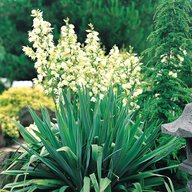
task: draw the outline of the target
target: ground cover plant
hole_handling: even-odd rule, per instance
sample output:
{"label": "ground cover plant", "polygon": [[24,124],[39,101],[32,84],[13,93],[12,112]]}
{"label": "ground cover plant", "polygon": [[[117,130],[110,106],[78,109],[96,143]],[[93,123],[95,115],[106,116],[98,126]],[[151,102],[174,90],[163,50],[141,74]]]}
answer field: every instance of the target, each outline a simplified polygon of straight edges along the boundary
{"label": "ground cover plant", "polygon": [[159,174],[158,172],[167,168],[155,168],[155,164],[172,150],[175,140],[169,142],[160,146],[156,146],[155,141],[159,134],[159,130],[155,122],[149,125],[145,122],[142,122],[139,118],[134,122],[131,117],[132,115],[129,111],[129,105],[124,105],[121,97],[119,98],[112,90],[107,93],[102,100],[98,96],[96,102],[91,101],[91,97],[89,96],[89,92],[84,90],[78,92],[77,100],[71,100],[70,92],[61,96],[59,103],[56,107],[56,112],[57,124],[53,124],[50,120],[48,114],[45,109],[41,109],[43,118],[41,120],[32,109],[30,111],[36,125],[32,133],[25,129],[22,125],[18,125],[20,132],[28,145],[23,147],[25,150],[13,163],[7,170],[2,172],[2,174],[11,175],[15,175],[16,180],[4,186],[4,189],[15,191],[38,191],[82,191],[86,192],[93,191],[97,192],[102,191],[141,191],[143,190],[156,191],[157,187],[164,185],[164,191],[174,191],[172,184],[168,177]]}

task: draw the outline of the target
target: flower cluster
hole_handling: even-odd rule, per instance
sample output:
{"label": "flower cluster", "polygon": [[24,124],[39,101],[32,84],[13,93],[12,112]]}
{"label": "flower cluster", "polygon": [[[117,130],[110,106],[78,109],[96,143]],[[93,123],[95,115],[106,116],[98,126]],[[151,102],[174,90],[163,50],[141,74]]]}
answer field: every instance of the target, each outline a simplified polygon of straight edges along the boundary
{"label": "flower cluster", "polygon": [[[87,30],[87,36],[84,44],[79,43],[77,40],[77,36],[74,30],[74,25],[70,24],[68,19],[64,20],[64,26],[61,27],[61,34],[59,39],[57,45],[54,44],[53,39],[51,24],[43,20],[42,13],[38,10],[32,10],[32,16],[34,17],[33,24],[33,30],[29,32],[29,41],[33,43],[31,47],[22,47],[25,54],[35,61],[35,67],[37,70],[38,75],[35,81],[47,94],[59,95],[62,89],[71,88],[75,93],[78,89],[78,87],[85,87],[89,89],[89,94],[94,102],[97,95],[102,99],[109,87],[113,87],[115,89],[120,86],[122,89],[125,96],[124,102],[126,102],[129,95],[131,95],[131,99],[136,99],[138,95],[142,93],[141,85],[140,81],[141,77],[140,72],[141,64],[139,58],[131,52],[120,52],[117,46],[114,46],[107,55],[101,45],[98,32],[95,31],[93,25],[89,24],[89,30]],[[134,108],[137,105],[132,104]]]}

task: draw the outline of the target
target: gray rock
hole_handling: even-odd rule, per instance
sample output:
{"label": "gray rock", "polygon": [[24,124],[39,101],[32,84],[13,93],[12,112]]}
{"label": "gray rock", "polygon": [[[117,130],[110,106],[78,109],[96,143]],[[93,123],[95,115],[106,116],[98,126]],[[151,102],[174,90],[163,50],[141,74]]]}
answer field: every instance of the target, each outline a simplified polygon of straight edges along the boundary
{"label": "gray rock", "polygon": [[6,145],[6,141],[2,132],[2,129],[0,124],[0,148],[5,146]]}

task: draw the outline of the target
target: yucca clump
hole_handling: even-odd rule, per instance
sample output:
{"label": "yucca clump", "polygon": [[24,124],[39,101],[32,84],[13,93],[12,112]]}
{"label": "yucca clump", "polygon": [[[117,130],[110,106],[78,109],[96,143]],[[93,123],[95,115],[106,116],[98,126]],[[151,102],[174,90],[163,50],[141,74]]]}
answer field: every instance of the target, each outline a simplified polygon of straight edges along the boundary
{"label": "yucca clump", "polygon": [[[109,87],[113,87],[114,92],[119,86],[124,91],[121,93],[125,95],[124,103],[128,102],[126,98],[131,96],[132,100],[132,106],[138,108],[137,101],[137,96],[142,93],[141,82],[141,76],[140,72],[141,66],[140,60],[136,54],[131,53],[133,51],[121,53],[116,45],[113,47],[107,55],[101,45],[98,32],[95,31],[92,24],[88,25],[90,27],[87,31],[87,36],[84,44],[77,42],[77,35],[75,34],[74,25],[70,24],[68,19],[64,20],[65,25],[61,27],[61,34],[59,39],[57,45],[54,44],[51,25],[49,22],[43,20],[42,13],[38,10],[32,10],[33,22],[33,30],[29,32],[29,40],[32,44],[32,47],[24,47],[23,49],[26,55],[35,61],[35,66],[38,74],[35,83],[39,85],[46,93],[56,96],[60,94],[61,90],[70,88],[74,93],[78,91],[78,87],[84,87],[88,88],[92,101],[96,101],[96,97],[98,96],[102,99],[107,92]],[[133,90],[133,94],[131,94]]]}
{"label": "yucca clump", "polygon": [[173,140],[161,146],[156,146],[155,141],[158,136],[158,130],[156,123],[147,124],[139,118],[134,122],[131,117],[134,115],[129,112],[129,105],[124,105],[121,98],[110,89],[101,101],[98,95],[96,102],[92,102],[88,91],[79,91],[76,100],[71,100],[71,96],[70,92],[61,96],[58,107],[56,107],[56,114],[57,124],[53,124],[50,120],[49,116],[45,109],[42,110],[42,120],[37,116],[33,110],[30,111],[35,123],[36,128],[31,132],[18,124],[19,130],[27,144],[24,148],[25,152],[21,153],[19,157],[15,159],[12,165],[5,171],[1,174],[13,175],[16,178],[14,182],[4,186],[4,189],[16,191],[66,191],[73,192],[77,191],[86,192],[105,192],[132,191],[145,190],[156,191],[157,187],[165,184],[164,190],[174,191],[171,181],[166,177],[159,174],[158,172],[167,168],[158,168],[155,166],[158,161],[170,153],[175,141]]}

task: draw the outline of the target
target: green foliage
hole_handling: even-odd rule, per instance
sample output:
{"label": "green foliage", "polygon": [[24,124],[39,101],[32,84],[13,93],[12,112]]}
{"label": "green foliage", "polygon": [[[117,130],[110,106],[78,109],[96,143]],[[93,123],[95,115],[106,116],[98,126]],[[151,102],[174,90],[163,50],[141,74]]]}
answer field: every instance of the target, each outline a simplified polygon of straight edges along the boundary
{"label": "green foliage", "polygon": [[0,80],[0,95],[5,89],[6,91],[6,88],[2,82]]}
{"label": "green foliage", "polygon": [[26,58],[22,52],[22,46],[27,44],[27,36],[26,31],[30,31],[32,22],[30,16],[31,9],[39,9],[46,13],[45,18],[50,21],[55,29],[54,32],[54,37],[59,38],[59,30],[63,23],[62,17],[63,18],[69,17],[75,25],[78,37],[80,37],[81,42],[83,42],[85,37],[85,31],[90,21],[95,26],[96,30],[100,33],[101,39],[108,51],[115,43],[120,47],[131,45],[134,47],[136,52],[142,51],[146,46],[146,42],[145,40],[151,30],[152,17],[156,3],[155,0],[142,1],[140,0],[131,1],[115,0],[99,1],[95,0],[64,0],[56,0],[52,1],[48,0],[40,0],[36,1],[30,0],[21,0],[17,1],[9,0],[0,0],[0,29],[1,33],[0,38],[0,77],[7,77],[12,80],[18,80],[31,79],[35,77],[36,73],[34,69],[33,64],[30,60]]}
{"label": "green foliage", "polygon": [[77,0],[69,0],[65,1],[61,1],[61,4],[64,8],[61,13],[65,16],[68,16],[77,27],[78,32],[78,36],[80,36],[80,41],[84,40],[85,35],[85,31],[87,27],[90,22],[94,25],[96,30],[100,33],[101,40],[107,49],[108,50],[115,44],[120,47],[124,46],[127,47],[130,45],[132,45],[138,53],[146,48],[146,42],[145,40],[150,32],[152,27],[152,16],[154,12],[155,8],[156,2],[152,0],[147,1],[135,0],[136,1],[110,0],[105,1],[89,0],[90,1],[83,0],[80,2]]}
{"label": "green foliage", "polygon": [[27,42],[27,37],[26,30],[29,30],[30,24],[30,19],[26,16],[26,12],[30,12],[30,8],[27,0],[18,1],[4,0],[0,2],[0,29],[1,33],[0,38],[0,50],[2,50],[0,57],[1,62],[0,63],[0,76],[9,78],[11,80],[18,79],[22,80],[27,79],[32,79],[35,75],[35,71],[31,62],[26,58],[22,52],[22,45]]}
{"label": "green foliage", "polygon": [[19,137],[19,133],[17,127],[11,121],[11,119],[19,120],[19,113],[22,108],[29,105],[35,110],[39,109],[43,105],[51,109],[53,109],[54,104],[52,100],[43,94],[39,89],[35,88],[11,88],[6,91],[5,90],[1,96],[0,94],[0,121],[3,132],[6,136],[13,138],[17,138]]}
{"label": "green foliage", "polygon": [[144,52],[145,56],[148,56],[147,76],[150,80],[150,90],[146,92],[156,101],[157,114],[160,119],[164,121],[171,120],[172,117],[180,114],[184,106],[184,104],[190,101],[190,92],[180,77],[181,73],[187,74],[191,74],[192,66],[190,55],[191,55],[191,51],[190,51],[192,43],[191,31],[190,27],[191,23],[191,19],[189,15],[191,9],[189,0],[163,0],[157,8],[155,16],[155,23],[154,30],[148,38],[152,46]]}
{"label": "green foliage", "polygon": [[[151,106],[151,108],[145,115],[146,118],[152,115],[154,119],[158,119],[163,122],[173,121],[180,116],[184,108],[184,105],[191,100],[190,96],[191,92],[184,83],[191,83],[186,81],[186,77],[191,74],[192,67],[191,58],[191,20],[190,13],[191,9],[189,0],[162,0],[156,10],[154,25],[154,30],[148,38],[150,45],[148,49],[144,52],[145,60],[149,62],[146,68],[146,79],[150,80],[146,88],[145,94],[143,94],[139,104],[141,104],[147,100],[147,105]],[[186,157],[183,148],[185,144],[182,140],[178,140],[177,146],[172,154],[171,154],[161,162],[161,166],[170,166],[176,163],[181,163]],[[175,189],[181,189],[181,191],[185,191],[184,187],[186,184],[187,176],[177,169],[163,173],[169,176],[174,182]],[[161,135],[158,139],[159,143],[165,142],[169,140],[170,136]]]}
{"label": "green foliage", "polygon": [[[185,159],[186,161],[186,144],[185,139],[181,138],[177,138],[177,144],[174,149],[172,153],[166,157],[160,162],[162,164],[159,166],[171,166],[177,164],[181,164]],[[164,174],[169,176],[172,180],[174,184],[175,189],[179,190],[183,189],[184,192],[186,190],[185,187],[190,179],[189,174],[180,170],[177,168],[165,172]],[[158,139],[158,142],[161,143],[165,143],[171,139],[173,138],[173,136],[162,134],[161,135]]]}
{"label": "green foliage", "polygon": [[3,174],[8,175],[14,175],[17,180],[4,186],[4,189],[14,189],[14,191],[36,191],[76,191],[87,192],[92,191],[99,192],[124,191],[126,192],[142,190],[156,191],[157,187],[164,185],[163,191],[175,191],[169,178],[161,175],[158,172],[169,168],[158,168],[155,166],[157,162],[170,153],[176,140],[172,140],[162,145],[156,146],[155,141],[158,136],[159,129],[155,123],[150,123],[144,122],[138,116],[135,122],[132,120],[128,105],[123,107],[122,99],[121,99],[111,91],[101,100],[98,97],[96,103],[90,102],[92,101],[87,91],[79,92],[76,100],[72,99],[70,92],[62,96],[56,109],[57,124],[51,123],[49,116],[46,110],[42,108],[42,119],[39,118],[33,110],[30,110],[32,116],[37,127],[32,134],[22,126],[18,124],[20,132],[28,145],[23,147],[25,150]]}

